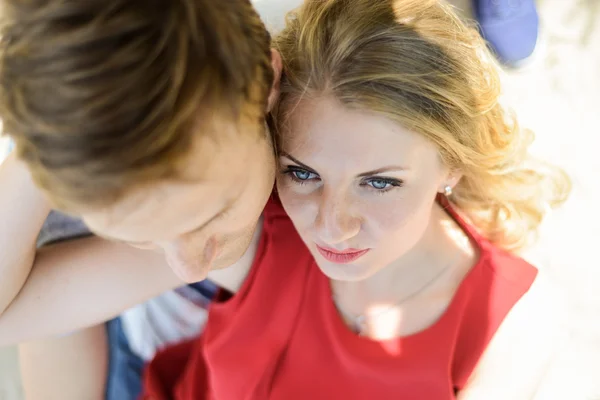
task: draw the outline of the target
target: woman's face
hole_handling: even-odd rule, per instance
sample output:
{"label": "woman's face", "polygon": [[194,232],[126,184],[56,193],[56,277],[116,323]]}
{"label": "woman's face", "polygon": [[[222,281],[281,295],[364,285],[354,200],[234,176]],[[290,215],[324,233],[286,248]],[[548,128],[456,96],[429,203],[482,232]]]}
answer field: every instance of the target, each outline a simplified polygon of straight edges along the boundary
{"label": "woman's face", "polygon": [[108,208],[85,213],[82,217],[92,231],[107,238],[125,242],[138,247],[155,249],[164,253],[168,263],[177,275],[187,283],[203,280],[211,269],[227,267],[238,261],[247,249],[253,236],[257,223],[274,185],[275,163],[271,141],[261,132],[240,132],[233,129],[229,132],[221,131],[217,138],[198,137],[187,165],[188,172],[197,178],[184,182],[167,181],[155,183],[128,193],[122,200]]}
{"label": "woman's face", "polygon": [[436,147],[420,135],[409,131],[388,119],[377,115],[348,109],[332,98],[302,99],[289,116],[287,131],[283,132],[279,162],[280,171],[277,180],[278,193],[285,209],[322,271],[332,279],[350,281],[366,279],[395,261],[416,245],[428,228],[436,193],[441,192],[448,182],[449,173],[440,160]]}

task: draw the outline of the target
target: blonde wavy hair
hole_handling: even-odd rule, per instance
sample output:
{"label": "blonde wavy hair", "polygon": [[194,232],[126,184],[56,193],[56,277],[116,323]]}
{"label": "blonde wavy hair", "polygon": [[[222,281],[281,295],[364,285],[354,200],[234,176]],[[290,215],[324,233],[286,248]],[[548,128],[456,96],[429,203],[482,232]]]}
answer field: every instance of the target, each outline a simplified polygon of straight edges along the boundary
{"label": "blonde wavy hair", "polygon": [[282,55],[284,67],[280,104],[273,114],[275,130],[286,122],[286,116],[303,96],[331,95],[350,109],[360,109],[378,113],[397,122],[406,128],[424,135],[438,146],[442,160],[450,168],[464,174],[449,199],[481,233],[498,246],[511,250],[522,248],[537,230],[546,212],[564,202],[570,190],[570,179],[560,168],[536,160],[527,153],[533,138],[532,132],[520,128],[515,117],[499,103],[501,88],[497,65],[476,29],[465,24],[450,5],[438,0],[307,0],[301,7],[288,15],[286,28],[275,38],[275,46]]}

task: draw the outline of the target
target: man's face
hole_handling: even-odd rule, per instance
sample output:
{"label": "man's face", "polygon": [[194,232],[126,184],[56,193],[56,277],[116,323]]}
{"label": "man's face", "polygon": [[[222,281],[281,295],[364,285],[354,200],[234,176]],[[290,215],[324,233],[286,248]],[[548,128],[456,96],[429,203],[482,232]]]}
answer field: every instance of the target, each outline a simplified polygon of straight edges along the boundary
{"label": "man's face", "polygon": [[197,138],[188,160],[188,172],[196,178],[184,181],[173,180],[157,182],[133,190],[121,200],[107,208],[84,213],[82,217],[91,230],[103,237],[128,243],[138,247],[155,249],[164,252],[167,262],[179,278],[187,282],[195,282],[205,278],[210,270],[226,267],[236,262],[248,248],[260,216],[272,190],[274,182],[274,157],[271,143],[263,132],[240,132],[240,128],[226,127],[216,136],[202,136]]}
{"label": "man's face", "polygon": [[[273,189],[275,177],[275,163],[273,145],[264,125],[256,124],[255,120],[245,122],[217,121],[213,126],[213,132],[201,132],[195,140],[187,162],[186,174],[195,178],[184,181],[161,181],[133,190],[120,201],[107,208],[82,214],[82,218],[95,233],[108,238],[125,242],[138,247],[154,249],[163,252],[169,265],[180,278],[188,283],[204,280],[210,270],[228,267],[238,261],[248,248],[255,232],[260,216]],[[274,73],[266,111],[270,111],[278,99],[282,62],[278,51],[272,50],[272,65]]]}

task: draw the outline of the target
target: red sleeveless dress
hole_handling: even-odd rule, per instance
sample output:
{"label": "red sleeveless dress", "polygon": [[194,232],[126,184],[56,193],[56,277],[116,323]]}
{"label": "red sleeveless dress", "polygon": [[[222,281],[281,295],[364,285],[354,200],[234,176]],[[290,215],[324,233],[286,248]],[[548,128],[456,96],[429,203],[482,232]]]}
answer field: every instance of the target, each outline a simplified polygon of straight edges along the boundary
{"label": "red sleeveless dress", "polygon": [[347,328],[333,304],[328,278],[322,274],[278,202],[272,199],[264,212],[264,228],[256,259],[247,279],[238,293],[226,301],[213,303],[205,330],[199,338],[167,348],[158,353],[147,369],[144,380],[144,399],[211,400],[335,400],[372,399],[435,400],[455,399],[455,392],[463,388],[486,347],[508,312],[530,287],[538,271],[521,259],[498,249],[479,235],[448,207],[449,212],[479,248],[480,258],[464,279],[444,314],[430,327],[413,335],[385,341],[376,341],[356,335]]}

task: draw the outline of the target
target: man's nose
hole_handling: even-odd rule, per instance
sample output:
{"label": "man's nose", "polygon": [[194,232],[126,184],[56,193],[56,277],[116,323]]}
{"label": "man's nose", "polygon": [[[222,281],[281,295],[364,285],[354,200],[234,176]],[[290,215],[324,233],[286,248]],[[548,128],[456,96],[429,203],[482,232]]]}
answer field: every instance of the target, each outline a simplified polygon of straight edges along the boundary
{"label": "man's nose", "polygon": [[216,253],[216,242],[214,238],[201,242],[196,241],[192,238],[182,238],[175,241],[161,244],[168,264],[177,276],[185,282],[191,283],[205,279],[210,265],[214,260]]}

